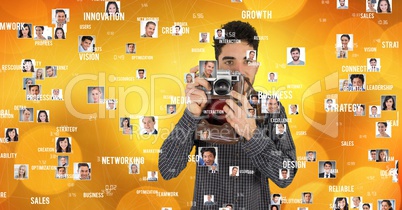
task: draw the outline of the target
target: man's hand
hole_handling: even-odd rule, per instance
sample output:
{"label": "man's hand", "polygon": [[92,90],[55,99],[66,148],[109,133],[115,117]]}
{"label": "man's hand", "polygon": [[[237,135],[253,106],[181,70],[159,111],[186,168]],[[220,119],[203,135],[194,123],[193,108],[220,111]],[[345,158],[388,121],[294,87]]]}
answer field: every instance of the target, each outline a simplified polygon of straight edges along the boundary
{"label": "man's hand", "polygon": [[[187,84],[185,92],[187,97],[190,98],[191,103],[187,104],[187,108],[193,115],[197,117],[201,115],[202,111],[205,107],[207,102],[207,97],[204,91],[196,87],[199,86],[203,86],[206,90],[211,90],[211,87],[209,83],[203,78],[197,77],[194,79],[194,83],[191,83]],[[195,67],[191,68],[190,71],[192,73],[196,73],[199,69],[198,65]]]}
{"label": "man's hand", "polygon": [[247,113],[248,109],[252,109],[251,105],[250,104],[247,99],[247,97],[235,91],[231,91],[231,96],[237,99],[242,103],[242,107],[238,106],[234,100],[230,99],[226,100],[227,105],[224,106],[223,110],[225,111],[226,115],[226,119],[235,130],[237,134],[238,134],[244,137],[247,141],[251,139],[256,129],[257,128],[256,123],[254,118],[249,118],[247,117]]}

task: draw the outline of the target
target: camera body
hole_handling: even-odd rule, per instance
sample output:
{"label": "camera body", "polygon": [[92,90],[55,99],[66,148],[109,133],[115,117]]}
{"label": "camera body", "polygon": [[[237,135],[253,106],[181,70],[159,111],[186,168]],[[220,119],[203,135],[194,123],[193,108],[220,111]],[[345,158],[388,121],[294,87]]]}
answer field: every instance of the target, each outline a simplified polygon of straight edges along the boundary
{"label": "camera body", "polygon": [[242,74],[240,72],[228,70],[219,70],[218,69],[216,78],[205,78],[210,84],[212,88],[211,91],[208,91],[204,90],[207,95],[218,96],[225,96],[230,95],[230,90],[234,90],[240,93],[243,93],[244,78]]}

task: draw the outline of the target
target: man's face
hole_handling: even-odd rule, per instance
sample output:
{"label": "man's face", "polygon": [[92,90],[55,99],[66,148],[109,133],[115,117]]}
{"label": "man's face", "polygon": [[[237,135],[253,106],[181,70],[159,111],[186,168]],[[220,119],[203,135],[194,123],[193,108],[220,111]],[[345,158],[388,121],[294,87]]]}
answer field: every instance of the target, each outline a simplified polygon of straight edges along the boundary
{"label": "man's face", "polygon": [[237,168],[233,168],[232,171],[232,176],[236,176],[238,169]]}
{"label": "man's face", "polygon": [[144,127],[145,128],[147,132],[152,132],[154,129],[155,122],[153,121],[151,117],[144,117],[143,121]]}
{"label": "man's face", "polygon": [[128,45],[128,49],[130,53],[133,53],[134,51],[134,46],[135,45],[132,44]]}
{"label": "man's face", "polygon": [[274,196],[276,197],[273,197],[274,202],[277,203],[278,203],[278,202],[280,198],[279,196]]}
{"label": "man's face", "polygon": [[376,61],[375,60],[371,60],[373,61],[370,61],[370,65],[373,67],[377,66],[376,65]]}
{"label": "man's face", "polygon": [[66,173],[65,168],[59,168],[58,171],[59,176],[60,175],[64,175]]}
{"label": "man's face", "polygon": [[354,78],[352,81],[353,87],[362,87],[363,83],[361,79],[359,78]]}
{"label": "man's face", "polygon": [[376,158],[376,151],[372,151],[371,154],[372,161],[373,160],[377,159]]}
{"label": "man's face", "polygon": [[332,102],[333,104],[332,100],[327,100],[327,107],[330,108],[332,107]]}
{"label": "man's face", "polygon": [[178,34],[180,31],[180,27],[175,27],[176,34]]}
{"label": "man's face", "polygon": [[244,76],[248,78],[249,78],[251,84],[253,84],[255,76],[258,70],[258,66],[248,65],[248,61],[246,60],[246,56],[247,50],[256,50],[251,46],[249,45],[245,42],[240,42],[242,43],[228,44],[224,45],[221,49],[221,53],[218,57],[219,67],[221,69],[226,69],[239,72]]}
{"label": "man's face", "polygon": [[170,113],[174,112],[174,107],[172,106],[169,107],[169,111]]}
{"label": "man's face", "polygon": [[298,61],[300,56],[300,55],[299,51],[295,50],[296,51],[292,51],[291,54],[293,61]]}
{"label": "man's face", "polygon": [[208,201],[211,201],[212,197],[211,195],[208,195],[207,198]]}
{"label": "man's face", "polygon": [[204,131],[203,134],[203,138],[206,139],[208,138],[208,131]]}
{"label": "man's face", "polygon": [[57,96],[58,94],[59,96],[59,89],[54,89],[53,91],[53,95]]}
{"label": "man's face", "polygon": [[114,103],[113,102],[110,102],[108,103],[109,109],[114,109]]}
{"label": "man's face", "polygon": [[64,157],[60,159],[60,161],[61,165],[65,165],[66,163],[66,157],[65,159]]}
{"label": "man's face", "polygon": [[291,105],[290,109],[291,107],[291,112],[294,113],[298,112],[297,111],[297,109],[295,105]]}
{"label": "man's face", "polygon": [[274,80],[275,78],[275,74],[271,73],[270,75],[269,73],[270,80]]}
{"label": "man's face", "polygon": [[142,79],[144,78],[144,73],[145,75],[144,71],[138,71],[139,78]]}
{"label": "man's face", "polygon": [[81,166],[79,169],[80,179],[89,179],[89,168],[86,166]]}
{"label": "man's face", "polygon": [[88,49],[90,46],[92,42],[91,40],[87,39],[85,39],[85,40],[81,42],[81,45],[84,50],[88,50]]}
{"label": "man's face", "polygon": [[41,36],[43,33],[43,31],[41,27],[35,27],[36,34],[37,36]]}
{"label": "man's face", "polygon": [[151,172],[151,176],[154,177],[156,176],[156,172],[152,171],[154,172]]}
{"label": "man's face", "polygon": [[358,207],[360,205],[360,201],[358,197],[353,197],[352,200],[355,207]]}
{"label": "man's face", "polygon": [[207,76],[212,75],[214,68],[214,63],[212,62],[206,62],[204,66],[204,69],[205,73]]}
{"label": "man's face", "polygon": [[206,40],[207,38],[207,34],[206,33],[202,33],[201,36],[203,40]]}
{"label": "man's face", "polygon": [[339,0],[340,6],[342,6],[342,8],[345,4],[345,0]]}
{"label": "man's face", "polygon": [[308,154],[308,158],[311,160],[315,159],[314,158],[314,156],[313,152],[309,152]]}
{"label": "man's face", "polygon": [[152,37],[153,33],[154,35],[155,29],[155,25],[151,24],[147,24],[149,25],[145,27],[145,31],[147,32],[145,32],[147,37]]}
{"label": "man's face", "polygon": [[332,168],[333,167],[329,164],[325,164],[324,167],[325,174],[326,173],[330,173]]}
{"label": "man's face", "polygon": [[37,86],[32,86],[30,89],[30,95],[38,95],[39,93],[39,87]]}
{"label": "man's face", "polygon": [[284,131],[284,125],[282,124],[278,124],[277,127],[280,134],[282,134]]}
{"label": "man's face", "polygon": [[258,104],[258,97],[252,97],[252,103],[254,104]]}
{"label": "man's face", "polygon": [[307,193],[305,195],[304,193],[304,198],[305,202],[310,202],[311,198],[311,194]]}
{"label": "man's face", "polygon": [[46,72],[48,77],[52,77],[53,75],[53,69],[52,68],[48,68],[47,70],[46,68]]}
{"label": "man's face", "polygon": [[256,110],[253,109],[249,110],[249,114],[250,116],[254,116],[255,115],[255,111]]}
{"label": "man's face", "polygon": [[287,171],[281,171],[282,177],[285,179],[287,179]]}
{"label": "man's face", "polygon": [[278,112],[278,103],[276,99],[269,99],[267,102],[268,111],[269,113],[273,113]]}
{"label": "man's face", "polygon": [[372,107],[371,109],[372,115],[376,115],[377,113],[377,108],[376,107]]}
{"label": "man's face", "polygon": [[205,164],[205,165],[210,166],[214,164],[215,157],[213,153],[209,151],[205,151],[202,156],[203,160]]}
{"label": "man's face", "polygon": [[217,31],[217,33],[218,37],[222,37],[222,31]]}
{"label": "man's face", "polygon": [[58,12],[56,15],[57,23],[65,23],[66,19],[65,13],[61,12]]}
{"label": "man's face", "polygon": [[252,50],[249,54],[249,60],[254,60],[255,54],[254,50],[253,52]]}

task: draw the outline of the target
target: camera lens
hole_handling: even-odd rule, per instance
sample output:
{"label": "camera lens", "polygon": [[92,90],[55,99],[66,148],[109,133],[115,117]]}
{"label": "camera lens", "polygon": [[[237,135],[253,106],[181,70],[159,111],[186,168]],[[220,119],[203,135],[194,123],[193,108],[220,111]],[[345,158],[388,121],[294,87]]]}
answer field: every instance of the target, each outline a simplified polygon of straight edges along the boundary
{"label": "camera lens", "polygon": [[214,86],[213,88],[217,95],[225,95],[229,94],[231,85],[229,81],[228,80],[220,79],[221,80],[217,80],[214,84]]}

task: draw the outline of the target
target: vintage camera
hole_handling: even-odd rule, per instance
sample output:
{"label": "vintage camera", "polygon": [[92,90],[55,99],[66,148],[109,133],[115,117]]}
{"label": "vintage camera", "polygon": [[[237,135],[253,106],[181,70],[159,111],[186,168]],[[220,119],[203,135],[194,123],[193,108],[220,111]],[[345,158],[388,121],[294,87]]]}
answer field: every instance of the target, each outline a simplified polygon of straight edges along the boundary
{"label": "vintage camera", "polygon": [[[244,78],[240,73],[236,71],[224,70],[219,70],[218,69],[216,78],[206,78],[206,80],[210,83],[212,88],[211,91],[203,90],[205,91],[207,95],[220,96],[224,96],[229,95],[231,90],[234,90],[240,93],[243,93],[244,79]],[[212,98],[216,98],[218,97],[214,97]]]}
{"label": "vintage camera", "polygon": [[[210,84],[212,88],[210,91],[203,88],[208,98],[208,103],[202,113],[202,119],[197,127],[196,138],[200,140],[221,144],[233,144],[238,142],[240,138],[226,120],[225,113],[222,108],[226,105],[226,100],[232,98],[239,106],[243,106],[240,102],[230,96],[230,92],[233,90],[241,94],[245,94],[244,87],[247,79],[242,74],[236,71],[224,70],[218,70],[217,73],[216,78],[205,78]],[[208,139],[202,136],[203,132],[209,133]],[[251,87],[251,84],[247,85]]]}

